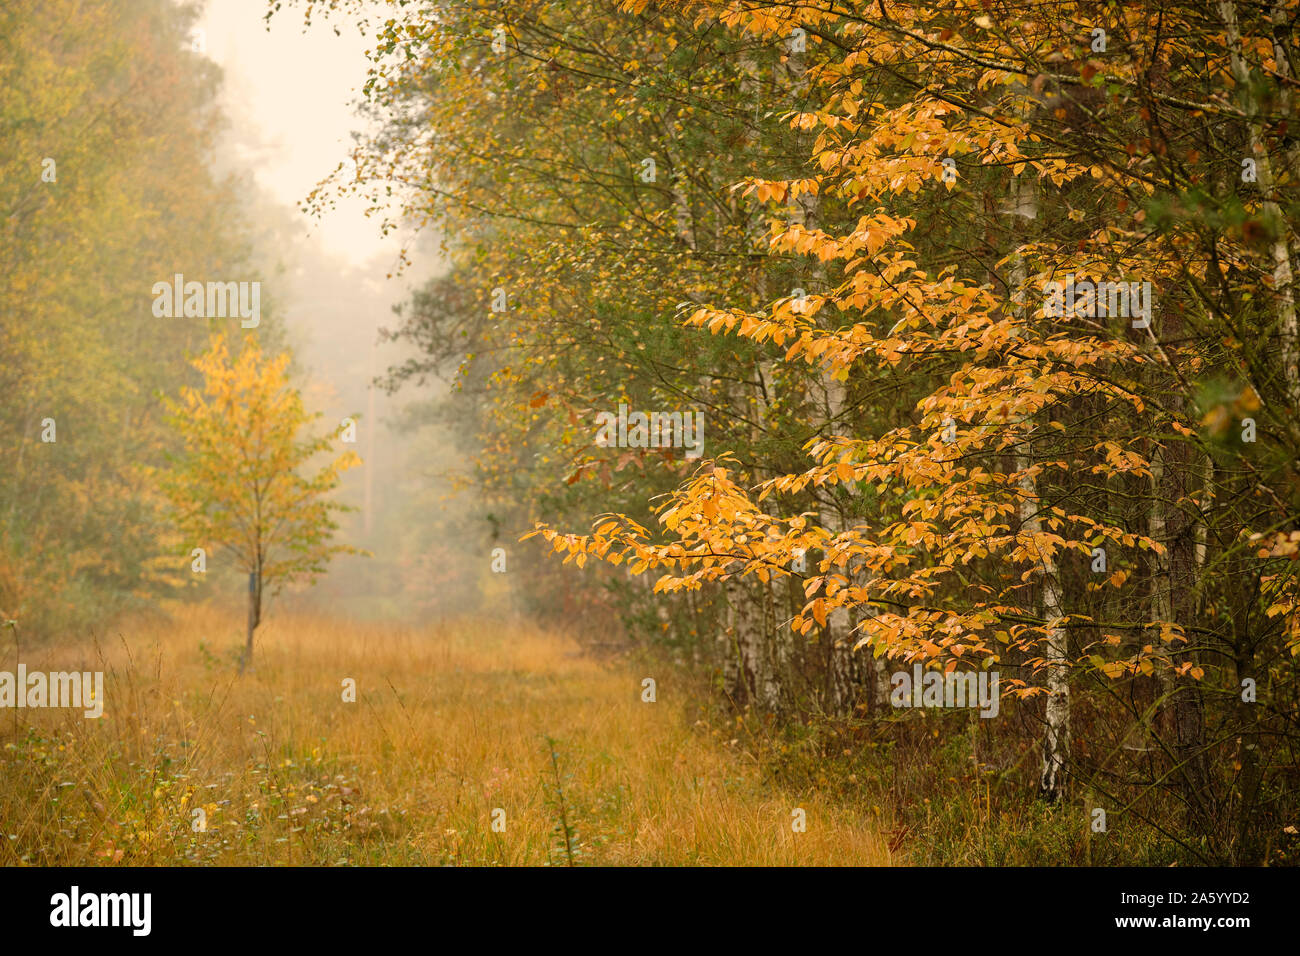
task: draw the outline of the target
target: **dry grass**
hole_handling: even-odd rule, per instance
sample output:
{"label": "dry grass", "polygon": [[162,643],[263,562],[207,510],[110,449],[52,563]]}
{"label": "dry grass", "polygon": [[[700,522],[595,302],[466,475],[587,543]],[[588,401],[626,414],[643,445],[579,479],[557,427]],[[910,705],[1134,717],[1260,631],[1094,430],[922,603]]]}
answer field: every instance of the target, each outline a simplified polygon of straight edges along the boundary
{"label": "dry grass", "polygon": [[[181,610],[170,624],[143,625],[90,648],[55,647],[22,656],[29,670],[105,670],[105,717],[87,721],[78,710],[0,710],[0,863],[54,865],[298,864],[429,865],[691,864],[744,865],[889,863],[876,823],[866,812],[831,804],[824,795],[773,792],[761,784],[757,769],[726,747],[716,728],[690,724],[668,676],[659,681],[657,703],[641,702],[641,674],[592,661],[565,639],[526,626],[470,621],[428,631],[311,618],[270,619],[260,631],[255,672],[237,677],[228,651],[239,644],[239,622],[208,609]],[[807,832],[791,832],[794,807],[806,811]],[[342,701],[343,678],[356,679],[357,702]],[[492,832],[493,808],[505,810],[506,832]],[[6,641],[0,669],[15,670],[13,647]],[[195,807],[206,813],[206,831],[193,832]]]}

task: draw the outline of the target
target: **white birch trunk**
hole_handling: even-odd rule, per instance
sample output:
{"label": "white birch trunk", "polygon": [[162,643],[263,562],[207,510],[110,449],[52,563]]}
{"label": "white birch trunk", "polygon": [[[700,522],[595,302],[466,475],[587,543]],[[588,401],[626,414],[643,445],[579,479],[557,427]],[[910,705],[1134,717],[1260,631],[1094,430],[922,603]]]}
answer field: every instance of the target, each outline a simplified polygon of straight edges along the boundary
{"label": "white birch trunk", "polygon": [[[1270,155],[1265,144],[1264,129],[1257,98],[1251,91],[1250,72],[1242,51],[1242,42],[1234,0],[1220,0],[1218,7],[1224,25],[1233,77],[1245,97],[1246,125],[1252,156],[1256,163],[1257,184],[1262,197],[1263,215],[1276,236],[1269,249],[1273,263],[1272,277],[1277,298],[1276,309],[1280,331],[1282,360],[1289,401],[1293,407],[1300,402],[1300,365],[1297,361],[1298,335],[1288,225],[1276,200],[1276,180]],[[1273,13],[1286,21],[1276,5]],[[1284,91],[1288,88],[1284,80],[1280,85]]]}
{"label": "white birch trunk", "polygon": [[[1061,589],[1055,561],[1040,554],[1037,572],[1039,616],[1047,623],[1042,654],[1046,662],[1045,684],[1047,695],[1039,790],[1043,797],[1054,802],[1064,794],[1066,765],[1070,740],[1070,690],[1068,680],[1068,634],[1065,628],[1053,623],[1063,617]],[[1019,514],[1022,532],[1033,535],[1041,532],[1040,499],[1036,480],[1025,471],[1034,463],[1031,442],[1018,443],[1015,454],[1017,471],[1021,472]],[[1032,220],[1037,218],[1036,184],[1028,178],[1033,172],[1012,179],[1010,216]],[[1024,294],[1028,268],[1019,255],[1013,255],[1010,273],[1013,312],[1018,323],[1025,323],[1028,317]]]}

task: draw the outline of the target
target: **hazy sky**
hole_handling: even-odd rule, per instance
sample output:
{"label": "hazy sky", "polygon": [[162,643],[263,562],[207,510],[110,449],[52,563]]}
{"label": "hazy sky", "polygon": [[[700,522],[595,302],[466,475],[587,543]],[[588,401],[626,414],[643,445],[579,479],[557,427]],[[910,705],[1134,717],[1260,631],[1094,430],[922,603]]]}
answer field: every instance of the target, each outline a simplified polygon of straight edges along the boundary
{"label": "hazy sky", "polygon": [[[281,202],[295,208],[317,182],[350,152],[349,132],[361,124],[351,106],[366,77],[368,63],[363,53],[371,41],[337,18],[341,35],[335,35],[331,23],[318,21],[304,33],[302,9],[284,9],[273,18],[269,32],[263,19],[268,5],[265,0],[209,0],[199,26],[206,31],[207,55],[225,70],[224,102],[231,122],[239,128],[239,141],[261,144],[244,159],[260,184]],[[380,239],[377,220],[364,218],[362,201],[340,201],[336,209],[320,221],[306,221],[328,251],[358,265],[376,255],[395,260],[398,238]]]}

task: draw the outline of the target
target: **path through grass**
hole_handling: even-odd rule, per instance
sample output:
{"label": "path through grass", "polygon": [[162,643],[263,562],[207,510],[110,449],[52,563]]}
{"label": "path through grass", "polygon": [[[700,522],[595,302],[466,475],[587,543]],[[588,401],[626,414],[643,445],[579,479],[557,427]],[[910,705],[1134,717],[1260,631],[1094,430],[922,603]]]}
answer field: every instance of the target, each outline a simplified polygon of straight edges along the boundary
{"label": "path through grass", "polygon": [[[170,622],[100,638],[97,647],[53,647],[21,656],[28,670],[105,670],[105,717],[87,721],[78,710],[0,710],[0,864],[130,865],[223,864],[564,865],[573,864],[882,864],[890,861],[870,814],[811,794],[775,792],[761,783],[758,770],[726,746],[726,734],[692,721],[670,678],[659,679],[656,703],[642,703],[642,675],[583,656],[572,642],[529,626],[468,622],[425,630],[301,617],[268,621],[260,632],[255,672],[237,678],[225,649],[239,645],[239,621],[196,608]],[[4,643],[0,670],[17,670],[12,643]],[[807,832],[792,831],[792,810],[806,813]],[[356,702],[344,702],[344,679],[356,680]]]}

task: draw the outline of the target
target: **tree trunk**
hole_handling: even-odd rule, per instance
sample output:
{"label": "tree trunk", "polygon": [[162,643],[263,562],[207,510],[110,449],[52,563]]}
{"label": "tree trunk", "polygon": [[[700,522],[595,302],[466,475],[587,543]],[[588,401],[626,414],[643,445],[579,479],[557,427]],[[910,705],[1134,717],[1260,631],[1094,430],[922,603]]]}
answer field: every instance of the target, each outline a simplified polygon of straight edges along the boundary
{"label": "tree trunk", "polygon": [[[1068,631],[1057,623],[1064,615],[1060,581],[1054,559],[1039,555],[1036,574],[1038,615],[1045,621],[1045,638],[1041,654],[1047,662],[1045,684],[1047,692],[1039,786],[1039,796],[1053,803],[1065,793],[1065,770],[1069,752],[1071,711],[1068,662]],[[1031,222],[1037,218],[1038,199],[1031,171],[1012,179],[1008,213],[1013,219],[1013,236],[1031,231],[1016,219]],[[1041,532],[1040,504],[1041,498],[1038,480],[1029,474],[1022,474],[1019,483],[1019,515],[1021,532],[1035,535]],[[1028,325],[1029,309],[1024,298],[1028,274],[1027,265],[1017,251],[1012,253],[1009,280],[1012,312],[1019,327]],[[1032,466],[1034,459],[1031,441],[1022,441],[1015,447],[1015,468],[1022,473]]]}
{"label": "tree trunk", "polygon": [[[1193,487],[1200,476],[1194,462],[1192,445],[1179,438],[1157,446],[1152,456],[1153,507],[1150,522],[1152,537],[1166,547],[1164,555],[1153,555],[1152,620],[1173,622],[1186,627],[1196,615],[1196,574],[1198,547],[1198,522],[1189,513],[1198,489]],[[1185,799],[1192,815],[1209,822],[1210,776],[1205,753],[1205,723],[1201,683],[1189,675],[1164,674],[1163,730],[1171,740]],[[1175,344],[1184,336],[1181,321],[1175,313],[1162,313],[1161,339]],[[1177,664],[1196,664],[1195,650],[1186,642],[1173,644],[1171,658]],[[1170,413],[1181,420],[1187,417],[1187,399],[1177,390],[1168,399]],[[1172,344],[1164,350],[1171,363],[1178,363],[1180,352]]]}
{"label": "tree trunk", "polygon": [[1230,861],[1234,865],[1256,865],[1262,862],[1251,828],[1252,817],[1256,808],[1262,776],[1257,700],[1247,701],[1243,699],[1243,681],[1257,679],[1253,641],[1243,627],[1235,627],[1236,716],[1240,728],[1237,759],[1241,766],[1238,785],[1235,831]]}
{"label": "tree trunk", "polygon": [[[885,665],[867,651],[854,651],[853,619],[847,608],[838,608],[831,611],[819,637],[826,643],[823,666],[824,708],[829,715],[851,716],[865,691],[863,656],[869,657],[873,670],[883,671]],[[819,407],[818,414],[829,435],[848,431],[842,419],[848,406],[848,385],[824,369],[811,396]],[[833,489],[823,489],[826,499],[819,503],[819,523],[834,535],[847,531],[850,518],[843,504],[835,499]],[[817,194],[805,192],[795,197],[800,223],[807,230],[817,229],[821,201]],[[787,67],[795,81],[793,85],[803,99],[807,94],[803,57],[792,55]],[[812,269],[812,282],[818,293],[824,293],[827,280],[824,268],[818,262]],[[823,310],[818,317],[818,325],[829,330],[831,326]],[[844,568],[845,586],[853,584],[853,570]],[[838,573],[828,567],[826,574]]]}
{"label": "tree trunk", "polygon": [[747,581],[737,574],[726,580],[724,586],[727,602],[726,616],[729,657],[725,671],[726,693],[737,708],[749,706],[764,707],[773,680],[768,673],[768,657],[765,651],[765,638],[760,605]]}
{"label": "tree trunk", "polygon": [[253,653],[255,631],[260,623],[260,613],[262,593],[261,573],[251,572],[249,576],[247,631],[246,644],[239,665],[239,673],[243,674],[251,665]]}
{"label": "tree trunk", "polygon": [[[1293,406],[1300,402],[1300,332],[1298,332],[1289,241],[1289,226],[1277,202],[1276,179],[1270,154],[1267,148],[1259,98],[1252,92],[1250,71],[1244,56],[1235,3],[1231,0],[1220,0],[1218,7],[1224,25],[1232,73],[1239,89],[1243,92],[1248,140],[1256,167],[1256,180],[1262,199],[1262,212],[1274,236],[1270,246],[1276,312],[1280,329],[1282,361],[1288,397]],[[1274,6],[1275,28],[1282,28],[1285,22],[1284,11]],[[1283,82],[1278,88],[1287,90]]]}

